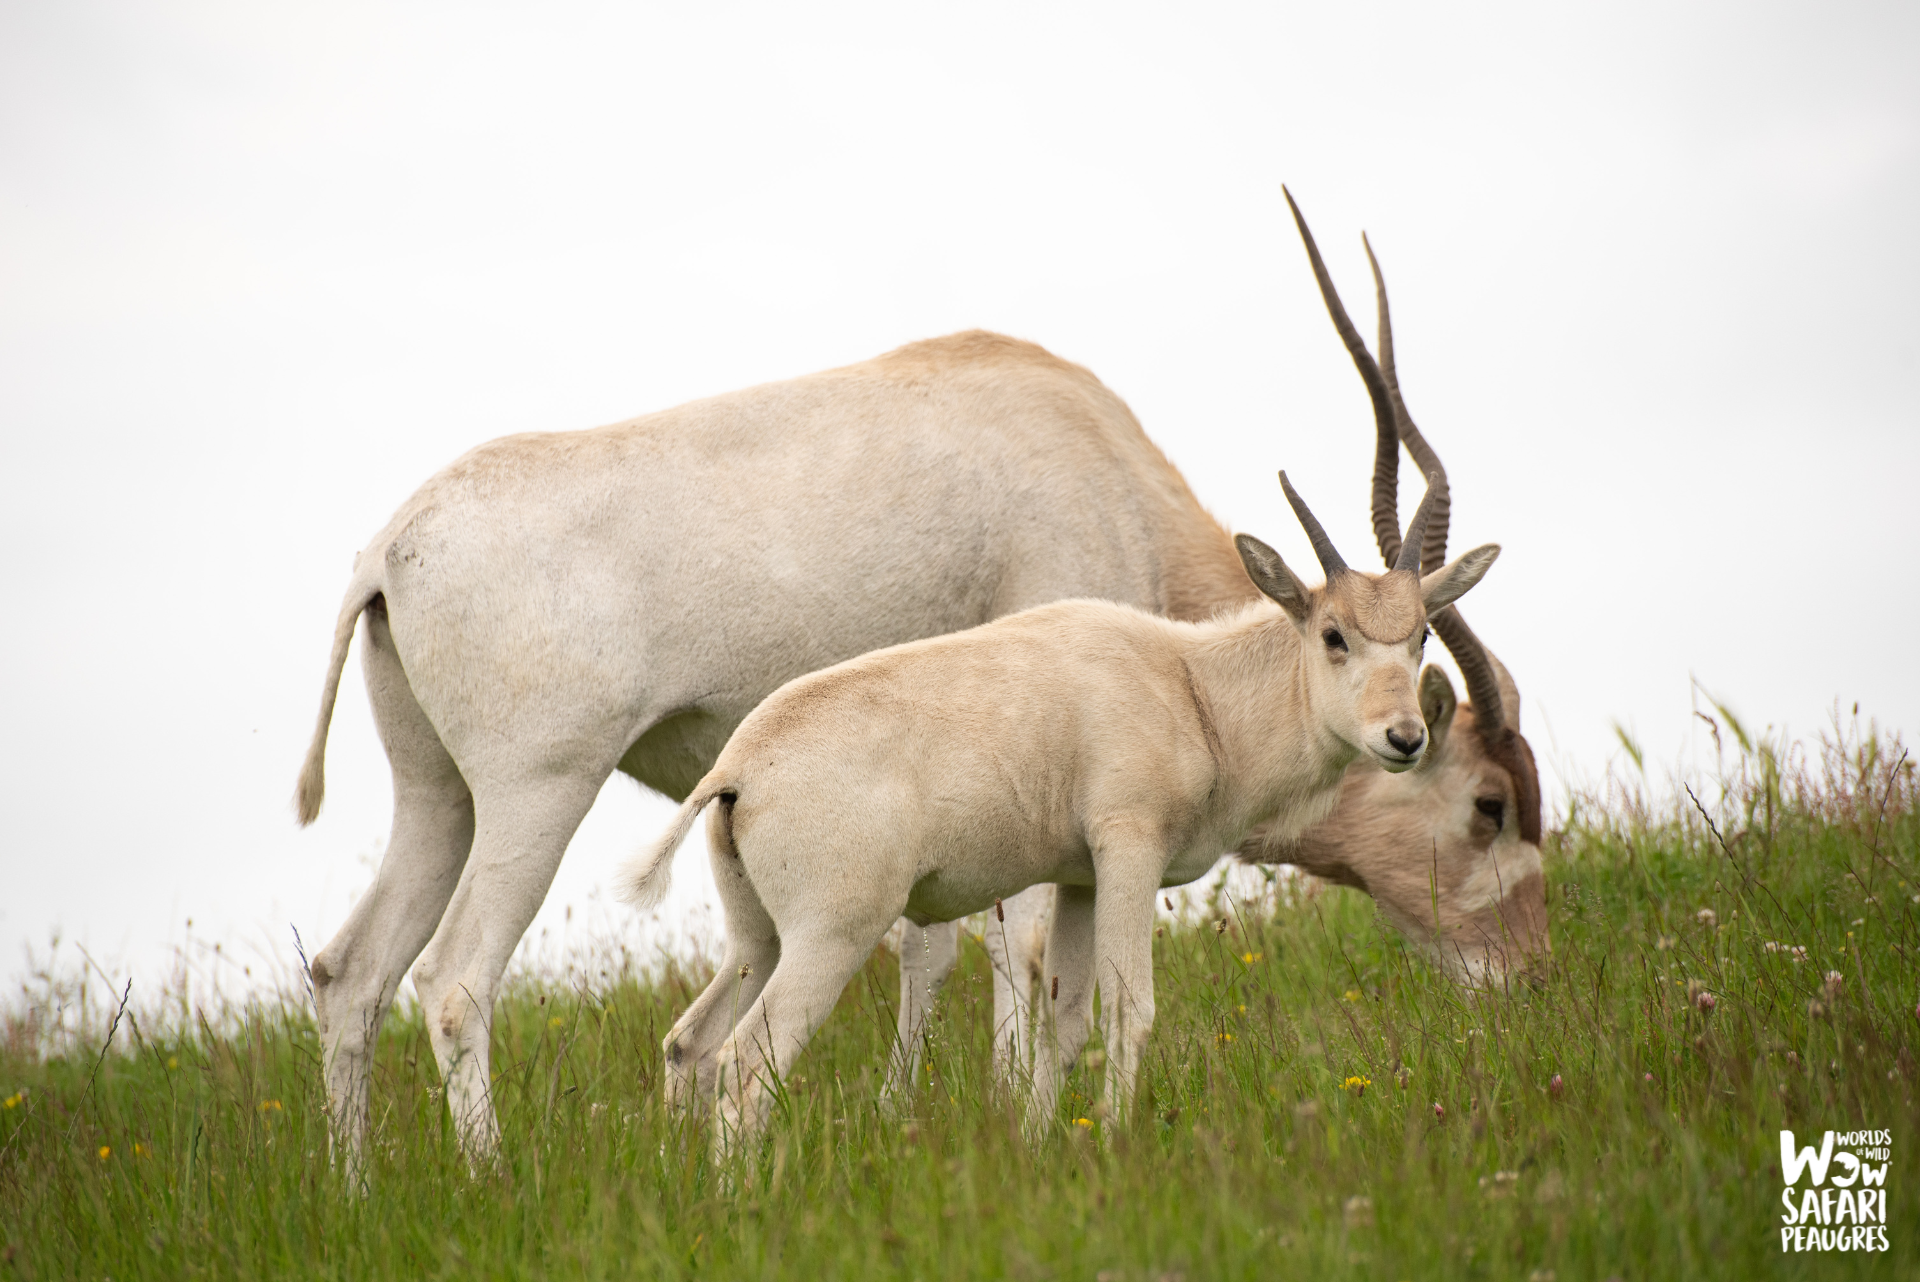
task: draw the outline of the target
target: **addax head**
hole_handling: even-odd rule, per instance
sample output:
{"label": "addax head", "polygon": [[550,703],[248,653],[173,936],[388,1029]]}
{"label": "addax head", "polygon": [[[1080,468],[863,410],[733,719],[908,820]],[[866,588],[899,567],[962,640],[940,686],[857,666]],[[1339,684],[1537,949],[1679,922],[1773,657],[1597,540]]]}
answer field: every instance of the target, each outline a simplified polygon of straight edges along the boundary
{"label": "addax head", "polygon": [[1497,545],[1480,546],[1422,578],[1417,559],[1435,498],[1431,487],[1409,527],[1405,545],[1410,550],[1384,575],[1370,575],[1350,569],[1282,471],[1281,486],[1314,547],[1327,579],[1323,589],[1307,589],[1268,545],[1249,535],[1238,535],[1235,542],[1250,578],[1262,593],[1281,606],[1302,637],[1304,675],[1313,716],[1331,732],[1389,772],[1405,771],[1419,764],[1429,742],[1417,692],[1417,680],[1430,614],[1444,609],[1479,581],[1499,553]]}

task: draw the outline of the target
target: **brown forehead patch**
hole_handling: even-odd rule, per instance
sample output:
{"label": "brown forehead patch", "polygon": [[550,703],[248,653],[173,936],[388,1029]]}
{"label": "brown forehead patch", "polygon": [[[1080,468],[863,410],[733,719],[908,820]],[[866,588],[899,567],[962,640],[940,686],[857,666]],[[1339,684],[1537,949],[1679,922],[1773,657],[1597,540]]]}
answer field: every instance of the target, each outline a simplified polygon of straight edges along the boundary
{"label": "brown forehead patch", "polygon": [[1340,574],[1326,587],[1327,602],[1350,616],[1363,636],[1378,643],[1395,644],[1405,641],[1426,622],[1418,578],[1409,571],[1392,571],[1377,577],[1356,572]]}

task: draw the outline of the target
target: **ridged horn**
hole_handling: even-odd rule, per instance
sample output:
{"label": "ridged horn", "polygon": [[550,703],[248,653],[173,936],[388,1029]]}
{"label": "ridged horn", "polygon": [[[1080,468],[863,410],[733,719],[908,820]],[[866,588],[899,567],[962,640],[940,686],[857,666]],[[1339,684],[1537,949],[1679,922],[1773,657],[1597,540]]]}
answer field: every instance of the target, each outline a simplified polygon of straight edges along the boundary
{"label": "ridged horn", "polygon": [[[1430,573],[1444,565],[1450,518],[1450,487],[1444,467],[1411,418],[1398,385],[1389,304],[1383,276],[1366,234],[1361,235],[1376,287],[1379,363],[1400,439],[1435,492],[1434,508],[1422,548],[1422,573]],[[1397,513],[1397,481],[1389,481],[1384,490],[1386,527],[1390,528]],[[1376,528],[1381,528],[1380,512],[1382,460],[1376,456],[1375,474]],[[1382,555],[1391,563],[1398,560],[1398,547],[1390,552],[1383,546]]]}
{"label": "ridged horn", "polygon": [[1436,500],[1436,482],[1438,478],[1437,474],[1428,476],[1427,489],[1418,508],[1408,527],[1400,554],[1392,566],[1393,570],[1411,572],[1416,578],[1420,576],[1420,552]]}
{"label": "ridged horn", "polygon": [[1338,575],[1347,572],[1349,568],[1332,544],[1324,529],[1292,486],[1283,469],[1278,475],[1284,494],[1307,535],[1329,583]]}
{"label": "ridged horn", "polygon": [[1397,480],[1398,425],[1385,377],[1353,325],[1335,289],[1313,236],[1290,192],[1283,185],[1283,193],[1305,247],[1312,270],[1330,316],[1368,390],[1373,405],[1376,425],[1376,456],[1373,484],[1373,527],[1382,554],[1390,566],[1397,558],[1401,542],[1395,499]]}
{"label": "ridged horn", "polygon": [[1459,667],[1467,689],[1468,701],[1475,710],[1476,724],[1483,738],[1491,740],[1503,729],[1510,728],[1495,659],[1465,622],[1455,607],[1450,606],[1430,617],[1429,624],[1445,645]]}

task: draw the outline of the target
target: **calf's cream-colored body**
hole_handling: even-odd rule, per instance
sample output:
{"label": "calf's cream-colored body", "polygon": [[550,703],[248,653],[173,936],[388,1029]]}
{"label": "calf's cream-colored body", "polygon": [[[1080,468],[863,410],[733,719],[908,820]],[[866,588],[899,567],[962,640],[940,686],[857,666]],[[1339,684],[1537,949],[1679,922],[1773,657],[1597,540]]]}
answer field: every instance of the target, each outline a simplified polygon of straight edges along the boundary
{"label": "calf's cream-colored body", "polygon": [[1483,575],[1498,549],[1483,546],[1422,580],[1405,567],[1376,578],[1347,570],[1289,489],[1331,579],[1326,589],[1308,590],[1267,546],[1243,534],[1237,542],[1249,576],[1269,599],[1207,623],[1180,623],[1109,602],[1071,601],[1036,608],[965,632],[881,650],[788,683],[752,712],[684,804],[672,828],[621,874],[622,896],[645,907],[663,894],[674,848],[709,802],[712,863],[727,915],[727,951],[717,976],[665,1039],[670,1097],[684,1101],[718,1091],[720,1137],[752,1134],[762,1124],[770,1079],[784,1072],[896,916],[923,923],[960,917],[1041,881],[1058,884],[1047,967],[1073,984],[1059,993],[1052,1050],[1035,1069],[1036,1116],[1044,1116],[1086,1037],[1094,985],[1102,988],[1110,1104],[1126,1108],[1153,1015],[1151,940],[1154,892],[1197,876],[1257,825],[1293,832],[1318,822],[1335,803],[1342,774],[1362,754],[1393,771],[1417,765],[1426,741],[1415,689],[1427,610],[1445,607]]}

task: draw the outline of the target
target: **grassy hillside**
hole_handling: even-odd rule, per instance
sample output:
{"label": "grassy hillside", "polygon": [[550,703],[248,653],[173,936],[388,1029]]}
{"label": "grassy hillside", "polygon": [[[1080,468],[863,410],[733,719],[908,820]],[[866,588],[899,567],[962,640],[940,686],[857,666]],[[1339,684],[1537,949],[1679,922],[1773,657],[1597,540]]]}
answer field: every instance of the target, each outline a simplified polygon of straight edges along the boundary
{"label": "grassy hillside", "polygon": [[[1258,912],[1222,901],[1203,924],[1168,929],[1156,942],[1159,1007],[1143,1108],[1125,1129],[1098,1115],[1095,1079],[1080,1072],[1043,1147],[1029,1149],[985,1082],[990,982],[976,943],[943,998],[928,1067],[906,1118],[883,1111],[875,1088],[893,1027],[894,962],[875,957],[795,1070],[764,1154],[726,1170],[709,1164],[704,1137],[661,1112],[659,1039],[703,976],[520,981],[500,1007],[494,1038],[505,1158],[497,1171],[471,1178],[455,1151],[424,1028],[416,1015],[390,1022],[376,1070],[374,1196],[356,1198],[329,1172],[312,1022],[298,999],[210,1022],[192,1015],[121,1021],[112,1049],[44,1058],[16,1018],[0,1062],[0,1278],[364,1276],[1227,1278],[1920,1277],[1920,1136],[1914,1103],[1920,1030],[1920,823],[1911,764],[1869,737],[1796,758],[1756,744],[1701,801],[1657,811],[1628,791],[1578,804],[1551,838],[1552,973],[1540,988],[1475,996],[1441,977],[1378,921],[1364,896],[1328,889]],[[1781,1254],[1779,1129],[1816,1141],[1824,1128],[1891,1130],[1889,1253],[1870,1256]]]}

